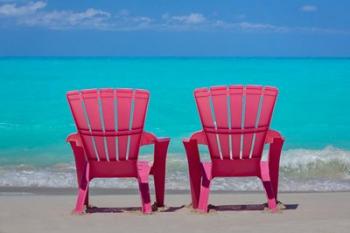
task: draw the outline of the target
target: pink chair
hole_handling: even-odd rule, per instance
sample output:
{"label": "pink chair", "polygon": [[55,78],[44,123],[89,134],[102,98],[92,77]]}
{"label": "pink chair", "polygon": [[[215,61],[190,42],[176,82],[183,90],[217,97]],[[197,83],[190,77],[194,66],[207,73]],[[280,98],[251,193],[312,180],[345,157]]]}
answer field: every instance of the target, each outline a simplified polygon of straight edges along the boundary
{"label": "pink chair", "polygon": [[[158,207],[164,206],[165,177],[166,161],[167,148],[170,140],[167,138],[158,138],[152,134],[144,131],[144,124],[147,107],[149,99],[149,92],[144,90],[118,89],[90,89],[92,90],[72,91],[67,93],[67,97],[77,128],[77,133],[68,136],[67,140],[71,145],[74,154],[75,160],[78,184],[78,192],[74,213],[82,213],[84,210],[84,205],[88,206],[89,198],[89,181],[95,178],[136,178],[138,182],[141,196],[142,206],[143,213],[150,213],[152,210],[148,180],[149,175],[153,175],[155,185],[156,203]],[[138,157],[140,146],[154,144],[154,162],[152,166],[146,161],[139,161]]]}
{"label": "pink chair", "polygon": [[[208,212],[208,201],[211,181],[216,177],[259,177],[262,181],[267,196],[269,209],[275,210],[277,206],[279,164],[280,156],[284,140],[282,136],[276,131],[270,130],[270,123],[273,110],[278,92],[276,88],[271,87],[251,86],[220,86],[218,87],[204,88],[196,89],[194,93],[203,129],[204,130],[194,133],[191,138],[183,141],[186,151],[189,168],[190,184],[192,199],[192,207],[202,212]],[[208,146],[211,162],[201,162],[198,147],[199,143]],[[264,144],[270,144],[267,162],[262,160],[262,156]]]}

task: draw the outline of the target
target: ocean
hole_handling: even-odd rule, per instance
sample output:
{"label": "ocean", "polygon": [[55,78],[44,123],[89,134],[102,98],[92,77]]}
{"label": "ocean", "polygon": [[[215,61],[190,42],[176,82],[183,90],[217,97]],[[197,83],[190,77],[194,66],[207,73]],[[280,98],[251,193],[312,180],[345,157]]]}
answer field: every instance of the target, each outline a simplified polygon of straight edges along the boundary
{"label": "ocean", "polygon": [[[86,88],[121,87],[149,89],[151,97],[146,120],[146,130],[154,133],[159,136],[171,137],[168,159],[167,189],[189,190],[187,172],[187,167],[182,140],[201,127],[193,95],[194,88],[217,85],[244,84],[268,85],[276,87],[280,90],[272,121],[272,128],[280,131],[286,140],[281,159],[280,178],[280,191],[350,191],[350,59],[302,58],[106,58],[0,58],[0,187],[77,187],[72,153],[65,139],[68,134],[75,131],[75,126],[65,97],[66,91]],[[218,190],[253,191],[262,190],[261,184],[253,177],[236,179],[216,179],[212,188]],[[103,188],[136,188],[136,182],[132,180],[100,180],[93,181],[92,186]],[[142,149],[140,158],[152,159],[152,148]],[[204,158],[209,159],[206,150],[202,147]]]}

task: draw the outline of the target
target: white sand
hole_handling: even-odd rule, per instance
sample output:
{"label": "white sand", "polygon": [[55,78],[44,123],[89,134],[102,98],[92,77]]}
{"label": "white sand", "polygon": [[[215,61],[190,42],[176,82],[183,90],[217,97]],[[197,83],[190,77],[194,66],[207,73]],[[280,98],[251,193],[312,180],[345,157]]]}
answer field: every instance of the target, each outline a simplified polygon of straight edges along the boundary
{"label": "white sand", "polygon": [[[272,214],[258,209],[262,207],[258,205],[266,201],[263,193],[212,194],[210,203],[217,205],[232,205],[219,207],[223,209],[232,209],[225,211],[217,211],[206,214],[198,214],[185,207],[168,212],[156,212],[149,216],[142,215],[139,211],[119,212],[119,208],[103,209],[108,213],[92,213],[79,216],[70,214],[76,197],[68,195],[59,196],[55,195],[34,195],[22,196],[6,195],[0,196],[0,233],[21,232],[33,232],[37,233],[60,232],[144,232],[151,233],[164,232],[168,233],[175,232],[211,232],[215,233],[228,232],[280,232],[284,233],[291,232],[322,232],[333,233],[350,232],[350,193],[345,192],[341,193],[290,193],[280,194],[280,200],[293,208]],[[96,207],[139,207],[139,195],[92,195],[91,201]],[[176,195],[167,195],[167,206],[172,207],[179,207],[189,203],[189,195],[182,194]],[[257,209],[258,210],[237,210],[241,208]],[[246,208],[244,204],[255,204]]]}

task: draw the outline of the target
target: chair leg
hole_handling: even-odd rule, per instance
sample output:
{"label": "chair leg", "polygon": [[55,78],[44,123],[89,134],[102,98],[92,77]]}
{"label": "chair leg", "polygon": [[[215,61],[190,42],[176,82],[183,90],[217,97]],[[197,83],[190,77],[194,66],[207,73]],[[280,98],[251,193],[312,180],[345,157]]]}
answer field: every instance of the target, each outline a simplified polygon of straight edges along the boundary
{"label": "chair leg", "polygon": [[201,181],[202,175],[200,158],[199,157],[199,153],[197,141],[193,140],[188,140],[190,141],[183,141],[184,146],[186,151],[186,154],[188,162],[188,166],[190,185],[191,194],[192,202],[192,207],[197,210],[198,206],[198,205],[201,187]]}
{"label": "chair leg", "polygon": [[84,203],[87,208],[89,207],[89,187],[87,187],[87,191],[85,199],[85,203]]}
{"label": "chair leg", "polygon": [[165,186],[166,164],[166,158],[169,141],[164,141],[162,142],[157,142],[155,145],[155,161],[152,169],[152,173],[154,177],[155,193],[157,207],[163,207],[164,205]]}
{"label": "chair leg", "polygon": [[272,187],[276,197],[276,200],[278,200],[278,189],[279,169],[279,165],[281,153],[284,141],[281,139],[277,139],[274,141],[275,142],[271,144],[269,154],[269,172],[272,184]]}
{"label": "chair leg", "polygon": [[266,194],[268,200],[267,205],[268,203],[268,208],[272,210],[276,210],[277,206],[276,196],[273,190],[273,186],[271,181],[262,181]]}
{"label": "chair leg", "polygon": [[212,177],[212,164],[210,163],[202,163],[202,170],[203,175],[201,187],[200,192],[200,196],[199,200],[198,209],[200,212],[208,212],[208,203],[210,190],[210,186]]}
{"label": "chair leg", "polygon": [[88,189],[88,183],[84,183],[86,184],[82,185],[79,187],[77,196],[76,205],[73,213],[80,214],[84,213],[84,209],[87,197]]}
{"label": "chair leg", "polygon": [[89,170],[89,166],[86,162],[84,169],[80,170],[79,173],[81,175],[79,180],[78,181],[79,188],[78,191],[75,209],[74,208],[74,213],[78,214],[82,214],[84,211],[84,204],[88,202],[87,197],[88,196],[89,180],[90,175]]}
{"label": "chair leg", "polygon": [[156,203],[157,207],[164,207],[164,203],[165,187],[165,175],[162,171],[160,175],[155,175],[154,178],[155,191]]}
{"label": "chair leg", "polygon": [[276,194],[274,190],[273,184],[271,180],[271,177],[270,170],[268,162],[264,161],[263,160],[260,164],[260,178],[263,184],[268,201],[268,208],[273,210],[277,208]]}
{"label": "chair leg", "polygon": [[138,166],[139,171],[138,178],[139,188],[141,199],[142,207],[142,211],[144,214],[148,214],[152,212],[151,200],[150,196],[149,183],[149,173],[150,169],[148,165],[149,164],[142,164]]}
{"label": "chair leg", "polygon": [[211,181],[208,179],[203,177],[202,183],[201,185],[199,201],[198,206],[198,211],[205,213],[208,212],[208,204],[210,189],[210,185]]}
{"label": "chair leg", "polygon": [[88,206],[89,201],[88,197],[89,181],[89,165],[87,161],[86,162],[85,154],[83,148],[76,145],[75,143],[71,142],[71,144],[73,151],[75,160],[77,179],[78,187],[78,191],[75,209],[74,208],[73,213],[80,214],[84,212],[84,205]]}

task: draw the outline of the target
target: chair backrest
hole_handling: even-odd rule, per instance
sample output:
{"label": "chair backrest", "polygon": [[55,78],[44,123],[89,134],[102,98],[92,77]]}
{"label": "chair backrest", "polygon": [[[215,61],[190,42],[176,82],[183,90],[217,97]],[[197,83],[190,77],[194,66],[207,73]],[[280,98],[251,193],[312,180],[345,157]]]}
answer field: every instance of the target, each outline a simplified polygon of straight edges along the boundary
{"label": "chair backrest", "polygon": [[139,151],[141,137],[144,128],[144,124],[149,98],[149,92],[144,90],[120,89],[88,89],[90,90],[72,91],[67,93],[67,98],[79,133],[82,139],[82,141],[88,160],[99,161],[110,161],[137,160]]}
{"label": "chair backrest", "polygon": [[194,93],[203,129],[207,137],[209,151],[212,160],[215,159],[242,159],[261,158],[264,143],[269,126],[278,91],[277,89],[272,87],[250,86],[222,86],[196,89]]}

